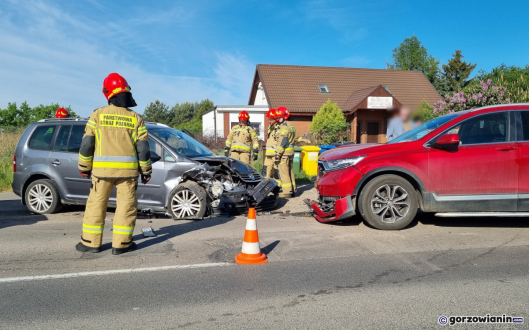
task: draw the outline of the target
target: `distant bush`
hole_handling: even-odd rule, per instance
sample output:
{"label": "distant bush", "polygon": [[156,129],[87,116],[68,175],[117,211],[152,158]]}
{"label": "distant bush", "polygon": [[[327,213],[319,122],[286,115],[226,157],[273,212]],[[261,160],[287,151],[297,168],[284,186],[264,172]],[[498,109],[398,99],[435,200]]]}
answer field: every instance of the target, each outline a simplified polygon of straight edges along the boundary
{"label": "distant bush", "polygon": [[348,140],[350,136],[349,132],[351,126],[347,123],[342,111],[337,104],[327,100],[313,118],[312,122],[309,128],[316,143],[321,144],[329,144],[340,141]]}

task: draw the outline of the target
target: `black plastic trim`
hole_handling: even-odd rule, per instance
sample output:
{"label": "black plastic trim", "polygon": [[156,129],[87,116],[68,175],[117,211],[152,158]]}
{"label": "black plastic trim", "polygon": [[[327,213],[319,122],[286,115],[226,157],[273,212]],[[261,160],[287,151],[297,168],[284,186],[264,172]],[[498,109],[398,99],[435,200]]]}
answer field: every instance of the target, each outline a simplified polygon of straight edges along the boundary
{"label": "black plastic trim", "polygon": [[381,167],[381,168],[373,170],[365,174],[360,180],[357,184],[353,192],[353,196],[358,196],[359,190],[363,185],[367,181],[374,176],[383,172],[396,172],[405,174],[411,177],[416,181],[420,188],[422,192],[427,191],[422,181],[412,172],[406,169],[399,167]]}

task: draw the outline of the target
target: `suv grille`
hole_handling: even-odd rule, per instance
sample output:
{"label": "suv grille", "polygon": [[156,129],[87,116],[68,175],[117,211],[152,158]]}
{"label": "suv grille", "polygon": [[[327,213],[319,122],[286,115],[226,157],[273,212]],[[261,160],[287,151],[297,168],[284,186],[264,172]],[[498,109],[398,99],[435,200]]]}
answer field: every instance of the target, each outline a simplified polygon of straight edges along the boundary
{"label": "suv grille", "polygon": [[250,182],[257,182],[262,180],[262,178],[261,174],[254,172],[255,173],[240,174],[240,176],[243,181]]}

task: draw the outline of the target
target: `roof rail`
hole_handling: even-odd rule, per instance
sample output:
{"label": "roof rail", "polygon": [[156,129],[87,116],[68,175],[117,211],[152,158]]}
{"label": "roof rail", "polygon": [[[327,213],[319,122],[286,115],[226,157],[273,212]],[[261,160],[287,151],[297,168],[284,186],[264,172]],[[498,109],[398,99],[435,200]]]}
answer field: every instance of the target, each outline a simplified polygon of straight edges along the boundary
{"label": "roof rail", "polygon": [[88,120],[88,118],[50,118],[46,119],[42,119],[37,122],[40,122],[57,121],[75,121]]}
{"label": "roof rail", "polygon": [[168,127],[170,126],[161,123],[153,122],[145,122],[145,124],[151,124],[161,126]]}

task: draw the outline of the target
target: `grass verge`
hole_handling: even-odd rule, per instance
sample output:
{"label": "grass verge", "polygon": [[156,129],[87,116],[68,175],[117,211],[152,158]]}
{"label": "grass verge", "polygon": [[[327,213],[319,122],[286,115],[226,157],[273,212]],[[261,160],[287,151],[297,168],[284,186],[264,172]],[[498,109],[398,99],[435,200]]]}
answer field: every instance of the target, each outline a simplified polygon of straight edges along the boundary
{"label": "grass verge", "polygon": [[3,191],[11,190],[11,185],[13,178],[13,157],[16,146],[24,129],[20,129],[7,132],[0,132],[0,192]]}

